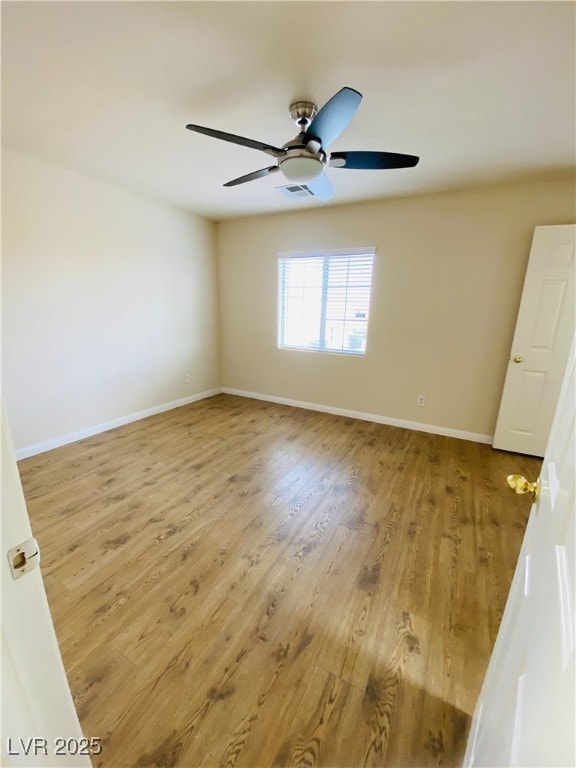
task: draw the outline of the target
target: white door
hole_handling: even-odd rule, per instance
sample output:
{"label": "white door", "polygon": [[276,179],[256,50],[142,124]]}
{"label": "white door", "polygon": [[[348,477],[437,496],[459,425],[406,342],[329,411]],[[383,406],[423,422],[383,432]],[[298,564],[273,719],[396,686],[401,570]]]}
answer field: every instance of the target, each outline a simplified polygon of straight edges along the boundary
{"label": "white door", "polygon": [[505,611],[473,720],[464,765],[482,767],[501,766],[566,766],[572,768],[576,765],[575,734],[575,519],[576,515],[575,470],[575,340],[572,350],[542,467],[539,496],[533,505]]}
{"label": "white door", "polygon": [[517,321],[493,442],[495,448],[539,456],[544,454],[574,331],[574,282],[576,225],[537,226],[534,234]]}
{"label": "white door", "polygon": [[[31,530],[7,424],[2,411],[2,519],[0,545],[1,549],[2,611],[2,679],[1,756],[3,766],[25,766],[62,768],[69,766],[91,766],[90,756],[101,749],[98,740],[88,741],[82,734],[60,655],[39,567],[30,570],[17,579],[13,579],[8,552],[33,536]],[[25,562],[21,556],[16,565]]]}

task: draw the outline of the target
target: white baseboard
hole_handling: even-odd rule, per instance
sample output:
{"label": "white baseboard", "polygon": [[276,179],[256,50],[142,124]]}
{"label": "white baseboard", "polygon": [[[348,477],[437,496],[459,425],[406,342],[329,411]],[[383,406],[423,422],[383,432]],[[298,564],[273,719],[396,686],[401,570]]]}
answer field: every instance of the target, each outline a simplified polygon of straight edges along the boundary
{"label": "white baseboard", "polygon": [[295,400],[225,387],[220,392],[250,398],[322,412],[403,428],[467,440],[480,443],[491,444],[493,436],[459,430],[445,427],[372,414],[318,404]]}
{"label": "white baseboard", "polygon": [[18,461],[136,421],[222,393],[271,402],[315,411],[328,413],[393,426],[488,444],[492,444],[492,436],[475,433],[384,416],[323,405],[231,388],[224,387],[213,389],[124,416],[71,433],[16,450],[15,454]]}
{"label": "white baseboard", "polygon": [[55,438],[15,450],[16,459],[21,460],[109,430],[154,415],[195,402],[221,393],[222,389],[216,388],[163,404],[124,416]]}

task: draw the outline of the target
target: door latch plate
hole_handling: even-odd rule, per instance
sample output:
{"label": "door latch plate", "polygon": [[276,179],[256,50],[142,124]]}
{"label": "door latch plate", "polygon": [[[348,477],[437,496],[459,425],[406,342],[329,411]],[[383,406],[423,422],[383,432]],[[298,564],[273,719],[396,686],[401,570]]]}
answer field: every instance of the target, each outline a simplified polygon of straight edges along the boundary
{"label": "door latch plate", "polygon": [[38,566],[40,561],[40,552],[37,540],[35,538],[31,538],[8,551],[8,558],[12,575],[14,579],[18,579],[26,573]]}

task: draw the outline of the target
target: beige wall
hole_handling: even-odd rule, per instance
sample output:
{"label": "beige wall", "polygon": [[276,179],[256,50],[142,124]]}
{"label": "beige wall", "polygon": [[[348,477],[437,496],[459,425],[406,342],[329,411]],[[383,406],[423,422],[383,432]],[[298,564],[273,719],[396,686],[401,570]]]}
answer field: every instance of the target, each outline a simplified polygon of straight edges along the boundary
{"label": "beige wall", "polygon": [[[218,250],[221,321],[222,383],[224,387],[438,426],[483,435],[493,433],[533,230],[536,225],[573,223],[575,216],[574,186],[571,180],[554,181],[504,186],[229,221],[218,225]],[[364,358],[302,351],[276,349],[277,257],[278,251],[365,246],[377,246],[367,352]],[[422,409],[415,404],[417,394],[426,394],[428,404]]]}
{"label": "beige wall", "polygon": [[[535,225],[574,222],[574,187],[570,180],[506,186],[234,220],[216,225],[204,219],[46,163],[6,151],[3,157],[3,394],[16,449],[22,449],[223,386],[229,388],[486,435],[493,431],[532,233]],[[363,358],[276,349],[277,271],[278,251],[365,245],[377,246],[367,355]],[[427,407],[418,409],[414,400],[419,393],[427,395]],[[220,291],[220,334],[218,327],[218,284]]]}
{"label": "beige wall", "polygon": [[[21,449],[220,386],[214,223],[115,187],[15,153],[3,151],[3,395],[15,447]],[[185,384],[186,372],[190,372],[191,383]]]}

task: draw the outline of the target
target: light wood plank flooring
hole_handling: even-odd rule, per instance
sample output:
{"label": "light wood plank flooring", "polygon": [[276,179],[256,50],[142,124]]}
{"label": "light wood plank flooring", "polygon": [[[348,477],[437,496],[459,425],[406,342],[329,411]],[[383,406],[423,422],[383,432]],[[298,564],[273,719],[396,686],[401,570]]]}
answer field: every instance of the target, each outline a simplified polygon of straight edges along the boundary
{"label": "light wood plank flooring", "polygon": [[85,735],[103,738],[104,749],[93,766],[269,767],[274,766],[456,766],[461,764],[472,713],[501,618],[530,507],[530,499],[513,495],[505,486],[505,475],[517,471],[532,479],[538,475],[540,460],[492,450],[489,446],[226,395],[221,395],[22,461],[19,466],[33,528],[42,548],[42,569],[64,662]]}

